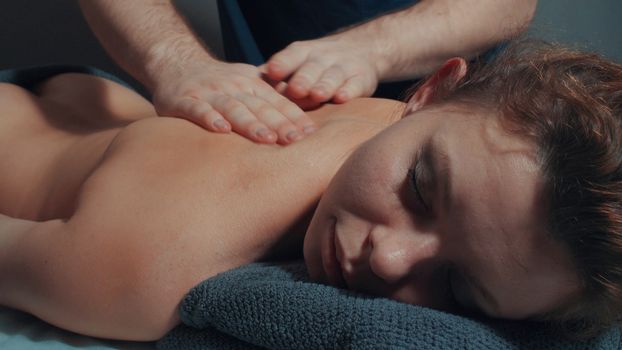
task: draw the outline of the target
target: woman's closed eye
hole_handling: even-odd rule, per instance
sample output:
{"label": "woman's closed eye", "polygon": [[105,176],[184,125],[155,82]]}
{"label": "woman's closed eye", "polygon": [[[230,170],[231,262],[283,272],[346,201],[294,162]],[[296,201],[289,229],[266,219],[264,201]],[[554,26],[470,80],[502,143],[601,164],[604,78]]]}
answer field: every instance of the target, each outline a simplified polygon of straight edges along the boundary
{"label": "woman's closed eye", "polygon": [[416,201],[427,214],[430,210],[430,207],[423,194],[423,184],[421,180],[423,174],[422,163],[418,154],[414,162],[414,166],[408,170],[408,180],[410,189],[414,192],[415,197]]}

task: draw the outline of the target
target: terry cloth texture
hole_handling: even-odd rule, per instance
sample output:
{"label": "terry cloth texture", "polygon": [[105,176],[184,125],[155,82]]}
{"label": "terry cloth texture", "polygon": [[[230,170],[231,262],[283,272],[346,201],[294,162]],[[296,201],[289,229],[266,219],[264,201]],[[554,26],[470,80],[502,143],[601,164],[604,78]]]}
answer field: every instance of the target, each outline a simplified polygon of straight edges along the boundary
{"label": "terry cloth texture", "polygon": [[594,339],[578,342],[567,340],[538,324],[495,320],[476,320],[382,298],[371,297],[345,290],[309,282],[303,261],[286,264],[252,264],[220,274],[201,283],[189,292],[180,306],[182,324],[170,332],[156,344],[159,350],[178,349],[307,349],[485,349],[497,350],[510,349],[574,350],[585,349],[609,350],[622,349],[621,330],[617,327]]}
{"label": "terry cloth texture", "polygon": [[111,74],[90,66],[74,65],[46,65],[42,66],[38,66],[0,70],[0,82],[10,83],[18,85],[28,90],[32,90],[37,85],[43,81],[54,76],[65,73],[79,73],[92,75],[104,78],[121,84],[131,89],[133,89],[129,84]]}

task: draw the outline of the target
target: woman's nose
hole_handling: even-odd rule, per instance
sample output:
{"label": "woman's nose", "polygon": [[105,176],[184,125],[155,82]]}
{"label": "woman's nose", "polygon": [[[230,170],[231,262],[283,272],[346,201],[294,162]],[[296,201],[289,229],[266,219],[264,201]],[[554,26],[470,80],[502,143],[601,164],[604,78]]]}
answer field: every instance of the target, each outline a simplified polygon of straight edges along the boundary
{"label": "woman's nose", "polygon": [[435,261],[439,259],[439,248],[440,246],[438,236],[433,233],[426,233],[396,230],[385,227],[377,226],[370,234],[370,245],[371,251],[369,259],[370,268],[376,275],[388,283],[395,283],[414,273],[420,274],[422,276],[428,274],[421,270],[426,266],[437,265]]}

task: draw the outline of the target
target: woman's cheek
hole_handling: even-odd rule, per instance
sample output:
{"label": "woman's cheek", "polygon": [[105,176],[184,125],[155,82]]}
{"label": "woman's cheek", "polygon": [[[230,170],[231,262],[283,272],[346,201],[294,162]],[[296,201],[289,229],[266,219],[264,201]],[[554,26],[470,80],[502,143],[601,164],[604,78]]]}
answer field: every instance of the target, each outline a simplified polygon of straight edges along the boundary
{"label": "woman's cheek", "polygon": [[322,251],[323,247],[327,245],[326,240],[330,239],[331,231],[330,233],[332,223],[331,218],[334,213],[336,203],[331,199],[335,198],[327,192],[322,197],[307,229],[303,245],[303,252],[305,261],[310,277],[314,280],[322,282],[326,279],[323,263]]}

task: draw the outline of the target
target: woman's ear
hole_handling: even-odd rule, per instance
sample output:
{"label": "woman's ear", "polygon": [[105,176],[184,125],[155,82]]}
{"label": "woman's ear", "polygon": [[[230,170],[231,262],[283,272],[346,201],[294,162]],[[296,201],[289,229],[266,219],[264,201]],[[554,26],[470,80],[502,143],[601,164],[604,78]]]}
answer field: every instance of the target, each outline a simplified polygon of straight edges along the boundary
{"label": "woman's ear", "polygon": [[448,60],[432,75],[421,85],[408,101],[404,116],[418,110],[443,96],[442,94],[448,92],[447,89],[439,89],[443,86],[454,86],[466,75],[467,69],[466,61],[463,58],[455,57]]}

